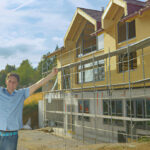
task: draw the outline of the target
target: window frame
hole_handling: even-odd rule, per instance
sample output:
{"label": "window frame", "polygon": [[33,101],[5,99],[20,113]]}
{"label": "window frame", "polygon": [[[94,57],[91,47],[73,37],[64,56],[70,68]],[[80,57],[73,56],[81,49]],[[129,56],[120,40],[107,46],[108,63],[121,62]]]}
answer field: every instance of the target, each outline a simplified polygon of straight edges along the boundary
{"label": "window frame", "polygon": [[137,53],[135,52],[131,52],[129,55],[129,67],[130,67],[128,70],[128,54],[127,53],[123,54],[120,54],[118,57],[118,73],[120,73],[125,72],[129,70],[133,70],[137,68]]}
{"label": "window frame", "polygon": [[[136,38],[136,23],[134,19],[133,21],[129,22],[118,22],[117,27],[117,31],[118,37],[117,35],[118,39],[118,43],[120,43],[130,40],[134,38]],[[119,39],[122,38],[120,36],[122,32],[122,31],[119,30],[119,24],[123,24],[125,27],[125,29],[121,29],[126,32],[123,34],[125,37],[125,39],[121,40],[123,39]],[[130,28],[132,27],[132,22],[134,27],[132,31]],[[133,34],[130,38],[130,34],[132,34],[133,31],[134,36]],[[128,34],[127,32],[128,29]]]}
{"label": "window frame", "polygon": [[[89,114],[90,112],[90,100],[78,100],[78,113],[85,113]],[[88,116],[84,116],[79,115],[78,118],[79,122],[80,121],[82,120],[82,116],[83,118],[83,120],[88,122],[90,121],[90,117]],[[88,112],[87,110],[88,107]],[[80,110],[80,108],[81,108],[81,109]]]}
{"label": "window frame", "polygon": [[[67,69],[63,69],[62,72],[62,88],[65,89],[70,89],[71,87],[70,73],[70,68],[65,68]],[[66,82],[68,83],[65,83]]]}
{"label": "window frame", "polygon": [[[97,82],[100,81],[104,81],[105,79],[105,61],[103,60],[99,60],[94,62],[94,67],[92,61],[91,63],[81,64],[77,66],[77,84],[88,83],[95,81]],[[86,71],[91,71],[93,78],[91,81],[86,81]],[[87,65],[89,64],[89,65],[87,68],[86,65]],[[80,79],[80,83],[79,81]]]}
{"label": "window frame", "polygon": [[[116,116],[123,116],[123,104],[122,100],[118,99],[119,100],[103,100],[103,115],[106,115],[111,116],[109,115]],[[123,121],[121,120],[112,119],[112,124],[118,126],[123,126]],[[105,118],[103,118],[103,123],[107,125],[110,125],[111,123],[111,119]],[[117,103],[120,102],[121,102],[121,106],[122,104],[121,109],[122,113],[118,113],[117,110]],[[112,107],[113,106],[112,104],[114,103],[114,111]],[[112,112],[111,113],[111,108],[112,108]],[[106,107],[107,110],[105,110]]]}

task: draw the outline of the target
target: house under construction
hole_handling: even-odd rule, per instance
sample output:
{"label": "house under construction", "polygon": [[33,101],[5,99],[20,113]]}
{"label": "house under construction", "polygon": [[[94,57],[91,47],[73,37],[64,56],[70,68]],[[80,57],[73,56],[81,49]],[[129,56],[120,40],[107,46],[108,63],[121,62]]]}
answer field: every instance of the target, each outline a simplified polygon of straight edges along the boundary
{"label": "house under construction", "polygon": [[[64,129],[64,134],[68,136],[69,132],[73,138],[79,139],[93,143],[104,142],[126,142],[130,139],[134,140],[142,136],[150,136],[150,129],[150,63],[150,1],[145,2],[134,0],[110,0],[105,10],[100,11],[82,8],[77,8],[69,27],[64,38],[64,46],[47,56],[50,59],[55,56],[57,60],[57,65],[59,72],[55,83],[52,90],[44,88],[44,117],[46,125],[54,126]],[[42,74],[46,74],[45,70]],[[54,87],[57,83],[57,88]]]}

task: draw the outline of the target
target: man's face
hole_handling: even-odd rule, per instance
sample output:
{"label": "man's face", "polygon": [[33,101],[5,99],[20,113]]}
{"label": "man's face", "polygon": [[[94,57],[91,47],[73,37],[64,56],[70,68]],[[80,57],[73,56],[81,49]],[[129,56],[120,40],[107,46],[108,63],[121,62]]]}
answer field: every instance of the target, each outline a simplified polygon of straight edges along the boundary
{"label": "man's face", "polygon": [[16,78],[17,77],[11,76],[6,80],[7,91],[8,90],[10,92],[14,92],[12,91],[16,90],[17,86],[18,86],[18,82]]}

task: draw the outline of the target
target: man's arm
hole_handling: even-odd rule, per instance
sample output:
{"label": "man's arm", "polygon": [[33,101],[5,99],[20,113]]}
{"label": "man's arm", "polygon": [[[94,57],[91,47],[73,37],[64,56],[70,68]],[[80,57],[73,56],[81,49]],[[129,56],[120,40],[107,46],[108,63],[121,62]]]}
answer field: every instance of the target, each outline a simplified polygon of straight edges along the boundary
{"label": "man's arm", "polygon": [[40,80],[34,84],[29,87],[29,90],[31,96],[37,89],[38,89],[44,85],[55,76],[58,72],[57,68],[53,68],[52,72],[49,74],[44,78]]}

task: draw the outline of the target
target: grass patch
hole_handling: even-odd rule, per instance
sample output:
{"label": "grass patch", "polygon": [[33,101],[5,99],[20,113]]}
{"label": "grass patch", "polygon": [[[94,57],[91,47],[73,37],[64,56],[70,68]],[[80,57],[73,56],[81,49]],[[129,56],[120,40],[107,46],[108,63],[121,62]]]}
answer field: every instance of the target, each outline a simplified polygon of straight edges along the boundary
{"label": "grass patch", "polygon": [[140,137],[138,140],[138,142],[149,142],[150,141],[150,137]]}

